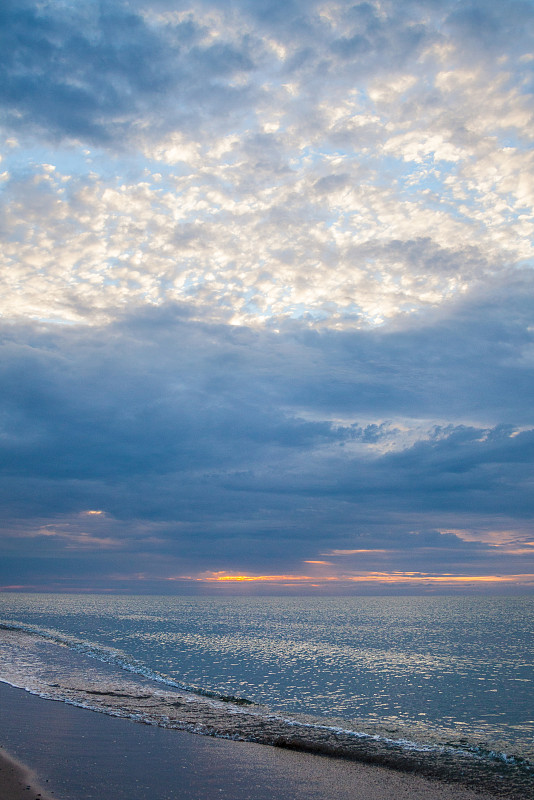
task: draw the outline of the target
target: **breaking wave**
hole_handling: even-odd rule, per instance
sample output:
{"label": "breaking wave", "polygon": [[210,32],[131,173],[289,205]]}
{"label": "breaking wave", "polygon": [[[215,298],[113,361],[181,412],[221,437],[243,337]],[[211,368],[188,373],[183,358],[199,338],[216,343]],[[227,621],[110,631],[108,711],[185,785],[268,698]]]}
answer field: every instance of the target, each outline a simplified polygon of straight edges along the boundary
{"label": "breaking wave", "polygon": [[497,752],[465,741],[424,742],[352,729],[302,715],[286,716],[238,695],[222,694],[196,686],[181,684],[114,649],[50,630],[31,626],[0,623],[0,643],[1,653],[0,680],[45,698],[57,700],[84,708],[149,724],[188,731],[198,734],[252,742],[386,766],[473,787],[519,800],[534,800],[534,764],[514,754]]}

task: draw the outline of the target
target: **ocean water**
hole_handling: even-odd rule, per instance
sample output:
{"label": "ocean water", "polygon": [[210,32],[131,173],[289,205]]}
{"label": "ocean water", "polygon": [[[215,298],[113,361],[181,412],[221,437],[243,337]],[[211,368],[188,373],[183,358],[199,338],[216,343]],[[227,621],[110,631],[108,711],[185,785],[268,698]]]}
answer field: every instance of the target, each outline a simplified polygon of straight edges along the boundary
{"label": "ocean water", "polygon": [[534,598],[473,597],[331,598],[220,598],[26,594],[1,594],[0,599],[0,680],[44,696],[113,714],[208,735],[244,739],[384,764],[475,786],[509,797],[534,798]]}

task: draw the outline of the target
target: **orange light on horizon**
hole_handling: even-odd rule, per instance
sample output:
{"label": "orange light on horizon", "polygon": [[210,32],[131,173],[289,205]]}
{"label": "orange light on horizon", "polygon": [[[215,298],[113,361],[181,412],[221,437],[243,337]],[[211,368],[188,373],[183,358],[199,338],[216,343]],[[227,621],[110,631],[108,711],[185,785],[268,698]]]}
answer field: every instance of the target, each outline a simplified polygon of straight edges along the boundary
{"label": "orange light on horizon", "polygon": [[434,582],[454,583],[455,582],[493,582],[514,581],[518,578],[529,578],[534,580],[534,575],[524,576],[495,576],[491,575],[475,576],[465,576],[443,575],[439,576],[431,575],[410,573],[400,574],[394,573],[392,574],[382,573],[363,576],[346,577],[345,580],[356,582],[363,582],[367,581],[395,583]]}
{"label": "orange light on horizon", "polygon": [[243,575],[221,575],[215,574],[214,577],[204,579],[210,581],[243,582],[308,582],[320,580],[323,581],[337,581],[338,577],[323,577],[300,575],[263,575],[259,576]]}
{"label": "orange light on horizon", "polygon": [[350,555],[364,553],[380,553],[393,552],[393,550],[373,548],[374,549],[335,549],[321,555],[335,556],[342,555]]}
{"label": "orange light on horizon", "polygon": [[503,583],[534,583],[534,574],[498,575],[460,575],[446,574],[438,575],[416,572],[373,572],[357,575],[328,575],[320,576],[298,575],[239,575],[229,574],[222,571],[205,573],[194,579],[207,582],[244,583],[248,582],[261,583],[277,583],[288,582],[307,583],[315,585],[319,582],[340,583],[384,583],[393,584],[420,583]]}

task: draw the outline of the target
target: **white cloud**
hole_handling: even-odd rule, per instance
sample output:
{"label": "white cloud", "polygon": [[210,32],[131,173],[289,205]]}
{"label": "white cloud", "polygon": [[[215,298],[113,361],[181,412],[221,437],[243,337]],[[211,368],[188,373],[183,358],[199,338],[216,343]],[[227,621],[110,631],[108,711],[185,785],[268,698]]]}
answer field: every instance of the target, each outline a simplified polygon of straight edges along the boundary
{"label": "white cloud", "polygon": [[[412,6],[403,14],[388,4],[349,10],[344,4],[326,3],[306,12],[297,31],[269,25],[244,4],[222,9],[209,3],[167,12],[148,5],[142,16],[169,62],[180,54],[182,67],[199,58],[197,94],[189,109],[178,85],[169,84],[156,111],[143,99],[121,154],[106,155],[106,146],[91,161],[92,173],[72,169],[72,148],[36,159],[28,141],[14,150],[9,141],[5,149],[1,314],[96,322],[108,320],[129,306],[177,301],[190,305],[195,316],[256,324],[272,317],[305,316],[311,324],[350,325],[375,324],[443,304],[478,287],[488,274],[508,276],[510,265],[532,257],[533,216],[532,111],[523,76],[511,57],[489,62],[482,49],[473,52],[469,68],[465,64],[465,43],[440,27],[448,11]],[[239,91],[232,103],[219,105],[218,88]],[[214,77],[216,66],[228,64],[231,71]],[[389,46],[378,54],[378,32]]]}

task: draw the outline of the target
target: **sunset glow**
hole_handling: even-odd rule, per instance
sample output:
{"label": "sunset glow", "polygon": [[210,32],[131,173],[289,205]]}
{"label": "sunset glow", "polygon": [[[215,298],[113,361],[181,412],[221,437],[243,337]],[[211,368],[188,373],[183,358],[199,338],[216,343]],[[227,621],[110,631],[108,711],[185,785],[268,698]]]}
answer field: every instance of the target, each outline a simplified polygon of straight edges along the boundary
{"label": "sunset glow", "polygon": [[315,576],[287,574],[273,575],[241,575],[216,572],[202,577],[197,580],[208,582],[218,582],[241,583],[247,582],[270,583],[308,583],[319,586],[323,583],[337,582],[342,583],[350,582],[355,583],[413,584],[422,583],[428,584],[495,583],[512,583],[529,584],[534,583],[534,574],[498,575],[456,575],[448,574],[440,575],[410,572],[405,573],[393,572],[395,573],[374,572],[358,575],[329,575]]}

